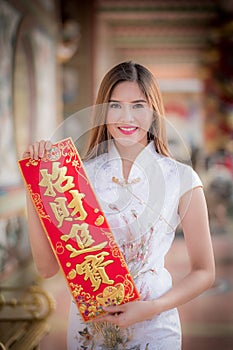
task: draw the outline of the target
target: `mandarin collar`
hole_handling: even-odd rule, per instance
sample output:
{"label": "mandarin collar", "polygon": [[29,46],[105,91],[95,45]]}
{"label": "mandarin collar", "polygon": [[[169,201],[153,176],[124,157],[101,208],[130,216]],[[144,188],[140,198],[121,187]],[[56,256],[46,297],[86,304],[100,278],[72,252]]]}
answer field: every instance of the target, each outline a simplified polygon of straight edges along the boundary
{"label": "mandarin collar", "polygon": [[[131,177],[137,176],[138,172],[143,168],[145,170],[147,166],[147,165],[151,164],[151,162],[157,158],[158,160],[161,156],[161,155],[157,153],[156,149],[155,148],[154,141],[150,141],[147,145],[147,146],[142,149],[135,159],[130,172],[128,181],[129,180],[133,178]],[[123,179],[122,166],[121,156],[120,155],[115,144],[114,140],[111,140],[110,142],[108,154],[108,161],[110,162],[112,170],[121,178]]]}

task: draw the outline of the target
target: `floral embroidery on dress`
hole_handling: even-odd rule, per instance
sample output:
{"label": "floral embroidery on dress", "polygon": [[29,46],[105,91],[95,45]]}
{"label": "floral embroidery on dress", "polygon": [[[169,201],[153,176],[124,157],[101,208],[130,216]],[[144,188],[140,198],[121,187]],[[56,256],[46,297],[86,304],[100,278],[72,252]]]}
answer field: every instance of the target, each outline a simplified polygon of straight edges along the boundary
{"label": "floral embroidery on dress", "polygon": [[125,233],[125,239],[118,239],[118,243],[121,251],[123,255],[133,279],[136,279],[140,275],[148,271],[155,273],[154,269],[143,270],[148,261],[148,257],[151,247],[151,241],[154,231],[154,226],[150,227],[147,233],[144,233],[140,225],[138,218],[138,214],[135,209],[131,209],[130,215],[134,220],[130,222],[135,222],[137,227],[138,234],[136,238],[131,230],[130,226],[129,221],[126,216],[120,210],[116,205],[110,205],[109,206],[111,210],[115,211],[121,214],[121,217],[124,222],[127,229]]}
{"label": "floral embroidery on dress", "polygon": [[132,347],[127,346],[132,339],[133,334],[132,330],[126,329],[122,329],[110,323],[104,322],[99,323],[94,323],[87,326],[81,331],[77,332],[80,334],[76,338],[80,346],[79,350],[92,350],[96,349],[96,340],[100,341],[100,337],[102,342],[99,346],[100,349],[105,350],[149,350],[149,343],[147,343],[145,348],[140,346],[141,345],[136,345]]}

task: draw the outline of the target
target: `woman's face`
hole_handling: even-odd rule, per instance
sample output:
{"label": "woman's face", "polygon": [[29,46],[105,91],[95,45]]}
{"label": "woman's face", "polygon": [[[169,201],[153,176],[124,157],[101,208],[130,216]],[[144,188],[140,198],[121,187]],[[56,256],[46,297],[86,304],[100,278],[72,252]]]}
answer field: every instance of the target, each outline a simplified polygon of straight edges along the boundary
{"label": "woman's face", "polygon": [[113,90],[109,103],[107,115],[107,129],[116,142],[123,146],[129,146],[136,143],[147,145],[147,133],[151,125],[153,117],[153,113],[144,95],[136,82],[120,82]]}

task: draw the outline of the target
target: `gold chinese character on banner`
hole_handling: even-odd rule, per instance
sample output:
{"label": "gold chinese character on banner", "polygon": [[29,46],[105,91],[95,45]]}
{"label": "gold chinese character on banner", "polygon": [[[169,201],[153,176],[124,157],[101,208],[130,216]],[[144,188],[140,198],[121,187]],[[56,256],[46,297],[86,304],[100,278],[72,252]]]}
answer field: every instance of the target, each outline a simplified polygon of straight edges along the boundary
{"label": "gold chinese character on banner", "polygon": [[67,200],[65,197],[59,197],[54,200],[55,201],[50,203],[51,208],[59,224],[58,223],[58,228],[60,228],[62,226],[64,218],[66,220],[72,220],[72,219],[67,217],[69,217],[69,212],[65,204]]}
{"label": "gold chinese character on banner", "polygon": [[84,261],[80,264],[76,264],[76,269],[72,269],[70,272],[68,276],[69,279],[74,279],[78,273],[78,275],[84,275],[84,279],[86,282],[89,278],[90,279],[92,287],[93,287],[93,291],[95,291],[100,287],[101,283],[110,284],[114,284],[114,280],[109,279],[109,278],[105,270],[106,266],[113,263],[115,261],[113,260],[105,260],[105,257],[109,255],[109,253],[104,251],[102,252],[101,252],[96,255],[91,255],[85,256]]}
{"label": "gold chinese character on banner", "polygon": [[66,242],[70,239],[75,239],[75,240],[77,244],[80,249],[78,249],[74,248],[71,244],[66,244],[66,249],[70,251],[71,251],[70,257],[73,258],[84,253],[88,253],[96,251],[101,250],[107,245],[107,241],[101,243],[93,246],[90,246],[95,242],[90,234],[87,223],[83,223],[81,224],[73,224],[71,230],[69,234],[62,235],[60,239]]}
{"label": "gold chinese character on banner", "polygon": [[81,193],[77,190],[70,190],[69,192],[73,197],[72,201],[69,203],[68,208],[74,209],[72,213],[71,212],[71,216],[73,216],[78,213],[80,214],[79,217],[75,218],[75,220],[85,220],[87,216],[87,213],[83,207],[82,200],[85,196],[85,194],[83,193]]}
{"label": "gold chinese character on banner", "polygon": [[45,191],[44,195],[49,196],[55,197],[56,195],[55,189],[60,193],[64,193],[64,192],[69,190],[75,186],[73,182],[73,178],[72,176],[68,176],[66,175],[67,171],[67,167],[63,166],[64,167],[59,168],[60,163],[58,162],[54,162],[52,166],[52,173],[50,174],[48,173],[48,169],[41,169],[40,172],[42,176],[42,178],[40,182],[39,181],[39,186],[46,187],[46,191]]}
{"label": "gold chinese character on banner", "polygon": [[[78,245],[80,249],[83,249],[90,246],[94,241],[91,235],[90,234],[87,223],[84,223],[80,224],[73,224],[71,230],[69,234],[63,235],[61,237],[62,240],[66,242],[70,239],[75,238]],[[79,234],[80,231],[80,236]]]}

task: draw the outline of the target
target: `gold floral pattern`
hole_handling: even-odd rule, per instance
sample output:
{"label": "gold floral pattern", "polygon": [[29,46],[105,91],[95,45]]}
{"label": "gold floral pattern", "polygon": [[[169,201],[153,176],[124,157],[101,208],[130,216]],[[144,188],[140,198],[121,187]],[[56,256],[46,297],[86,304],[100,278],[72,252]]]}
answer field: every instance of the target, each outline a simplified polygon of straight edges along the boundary
{"label": "gold floral pattern", "polygon": [[84,174],[80,172],[80,170],[82,166],[81,161],[78,157],[76,148],[74,144],[70,138],[68,138],[58,143],[58,147],[62,155],[62,156],[66,157],[66,163],[72,163],[72,165],[77,173],[82,177],[83,177],[88,185],[89,182],[87,178]]}
{"label": "gold floral pattern", "polygon": [[31,187],[30,183],[29,185],[27,185],[29,193],[30,192],[34,203],[41,218],[43,218],[49,220],[51,223],[51,219],[49,215],[48,216],[44,210],[44,207],[43,202],[39,194],[37,193],[33,193]]}

